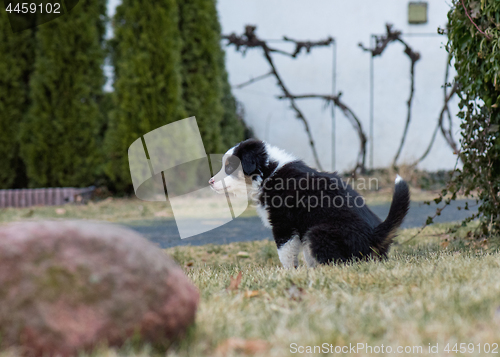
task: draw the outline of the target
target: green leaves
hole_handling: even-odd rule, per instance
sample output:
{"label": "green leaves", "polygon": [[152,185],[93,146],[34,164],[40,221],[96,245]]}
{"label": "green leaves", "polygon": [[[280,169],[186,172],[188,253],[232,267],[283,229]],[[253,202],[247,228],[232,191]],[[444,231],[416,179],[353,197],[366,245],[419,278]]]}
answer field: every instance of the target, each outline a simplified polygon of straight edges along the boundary
{"label": "green leaves", "polygon": [[[500,124],[500,22],[500,1],[464,0],[465,6],[470,13],[474,23],[467,17],[460,0],[456,0],[448,15],[449,25],[447,50],[454,56],[457,79],[461,86],[461,101],[459,105],[461,111],[458,115],[462,120],[462,149],[460,154],[464,164],[462,169],[451,181],[448,187],[453,200],[460,189],[467,195],[474,193],[480,203],[479,207],[481,226],[476,234],[488,235],[500,232],[500,204],[498,195],[500,184],[500,145],[497,137]],[[477,29],[476,25],[487,34],[488,38]],[[467,204],[464,209],[469,209]],[[470,221],[474,216],[465,221]]]}

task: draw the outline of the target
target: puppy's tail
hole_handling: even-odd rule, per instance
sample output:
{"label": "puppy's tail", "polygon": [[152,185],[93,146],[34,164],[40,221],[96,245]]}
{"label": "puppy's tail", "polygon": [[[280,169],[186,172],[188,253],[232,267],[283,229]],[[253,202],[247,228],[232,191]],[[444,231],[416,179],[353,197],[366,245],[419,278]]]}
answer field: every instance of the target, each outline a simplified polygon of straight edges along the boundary
{"label": "puppy's tail", "polygon": [[389,213],[385,221],[384,221],[375,228],[374,232],[375,240],[376,240],[374,248],[379,255],[385,256],[390,245],[393,241],[396,231],[403,221],[409,209],[410,199],[410,194],[408,185],[398,174],[395,181],[395,188]]}

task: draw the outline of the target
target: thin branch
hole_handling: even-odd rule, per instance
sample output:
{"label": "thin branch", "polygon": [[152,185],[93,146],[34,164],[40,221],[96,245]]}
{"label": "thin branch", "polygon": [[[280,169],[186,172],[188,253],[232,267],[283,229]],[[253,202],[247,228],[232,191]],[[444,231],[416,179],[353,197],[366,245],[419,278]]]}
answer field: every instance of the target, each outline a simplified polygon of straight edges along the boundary
{"label": "thin branch", "polygon": [[235,85],[234,88],[240,89],[246,86],[256,82],[260,80],[264,79],[272,75],[273,75],[273,71],[269,72],[260,76],[253,78],[245,82],[238,85]]}
{"label": "thin branch", "polygon": [[374,48],[369,48],[365,47],[362,43],[357,44],[365,51],[370,52],[373,57],[381,55],[390,42],[398,40],[402,32],[397,30],[393,31],[392,28],[392,24],[386,24],[386,30],[387,34],[384,36],[375,36],[376,44]]}
{"label": "thin branch", "polygon": [[399,147],[393,161],[393,165],[395,168],[398,159],[402,151],[403,146],[405,142],[411,119],[411,110],[415,88],[414,84],[415,76],[415,64],[420,58],[420,54],[412,49],[401,37],[401,31],[395,30],[392,29],[392,24],[386,24],[386,34],[374,37],[376,41],[374,48],[367,48],[361,43],[357,44],[365,51],[370,52],[373,57],[381,55],[390,43],[398,41],[405,46],[404,52],[409,58],[411,62],[410,71],[411,78],[410,79],[410,94],[407,103],[407,117],[403,134]]}
{"label": "thin branch", "polygon": [[295,57],[299,54],[303,47],[304,48],[305,48],[307,53],[310,53],[311,48],[316,47],[328,46],[334,41],[333,38],[329,37],[325,40],[315,41],[300,41],[291,39],[285,36],[284,35],[283,40],[286,41],[295,43],[296,47],[295,50],[291,56]]}
{"label": "thin branch", "polygon": [[446,96],[443,107],[440,113],[436,127],[431,138],[431,140],[426,150],[422,156],[415,162],[410,166],[415,166],[426,158],[430,151],[432,147],[435,140],[438,129],[443,127],[442,126],[443,119],[445,111],[449,111],[448,107],[448,103],[453,96],[456,92],[458,88],[457,82],[455,82],[449,94]]}
{"label": "thin branch", "polygon": [[[338,96],[326,95],[313,94],[295,95],[289,95],[295,99],[324,99],[328,104],[332,103],[342,110],[347,119],[349,120],[356,131],[360,140],[360,149],[359,151],[356,165],[353,171],[354,172],[360,169],[361,173],[365,171],[366,154],[366,148],[367,138],[362,128],[361,122],[352,110],[344,103],[340,100],[341,92]],[[284,96],[278,96],[278,99],[284,99],[290,97]]]}
{"label": "thin branch", "polygon": [[[448,88],[448,84],[449,70],[451,66],[450,61],[451,63],[452,55],[448,54],[447,64],[445,72],[445,82],[443,88],[447,115],[448,119],[449,126],[447,132],[444,128],[444,124],[441,124],[441,130],[443,135],[455,154],[458,154],[459,150],[457,145],[453,137],[452,129],[453,129],[452,115],[446,102],[446,98],[448,97],[447,88]],[[455,93],[457,92],[458,88],[455,88]],[[459,155],[460,161],[461,159]],[[441,122],[444,123],[444,121]],[[453,92],[453,87],[452,90]]]}
{"label": "thin branch", "polygon": [[[450,204],[451,200],[451,198],[447,198],[449,199],[445,199],[445,204],[444,206],[440,208],[436,208],[436,213],[432,216],[428,216],[427,220],[426,221],[415,235],[411,237],[407,240],[399,244],[405,244],[412,240],[417,236],[429,225],[433,223],[434,218],[435,218],[440,215],[443,210]],[[469,222],[473,219],[478,217],[479,213],[475,214],[474,214],[470,217],[469,218]],[[458,160],[458,156],[457,159],[455,163],[454,168],[451,172],[455,172],[458,164],[459,158]],[[442,201],[443,197],[443,193],[442,193],[437,197],[441,199]],[[451,181],[449,181],[448,184],[447,188],[449,188],[449,185]],[[428,202],[423,202],[430,205],[430,201]],[[435,200],[436,204],[440,203]],[[467,207],[467,202],[466,205]]]}
{"label": "thin branch", "polygon": [[445,140],[451,148],[453,152],[454,153],[458,153],[459,150],[453,138],[451,130],[451,116],[447,107],[446,111],[448,114],[450,128],[447,131],[444,127],[444,123],[443,119],[440,123],[440,128],[442,133]]}
{"label": "thin branch", "polygon": [[302,48],[306,48],[308,54],[313,47],[320,47],[329,46],[334,40],[330,37],[324,40],[316,41],[299,41],[284,37],[283,39],[286,41],[295,43],[296,47],[294,52],[290,53],[276,48],[269,47],[266,41],[260,39],[255,35],[256,26],[248,25],[245,28],[245,32],[242,36],[238,36],[234,33],[229,35],[223,35],[222,38],[229,40],[229,44],[234,44],[238,52],[242,47],[245,54],[247,48],[252,48],[261,47],[265,44],[269,52],[276,53],[295,58],[300,53]]}
{"label": "thin branch", "polygon": [[[411,61],[410,78],[410,93],[409,98],[407,102],[407,118],[402,138],[401,139],[400,145],[395,156],[393,160],[393,167],[396,167],[397,161],[401,153],[408,132],[409,126],[411,119],[411,109],[413,100],[414,92],[414,79],[415,77],[414,72],[416,60],[415,61],[412,57]],[[407,53],[406,49],[404,53]]]}
{"label": "thin branch", "polygon": [[[455,80],[449,93],[448,92],[448,81],[450,64],[451,58],[451,54],[448,55],[443,88],[444,96],[444,102],[443,107],[440,113],[436,127],[431,138],[431,140],[427,148],[421,157],[412,164],[412,166],[415,166],[426,158],[430,151],[434,143],[438,129],[440,129],[445,139],[452,149],[455,154],[457,154],[460,161],[461,159],[459,154],[458,156],[459,151],[458,147],[453,138],[452,129],[452,119],[448,104],[452,97],[457,93],[458,89],[458,84]],[[449,123],[448,131],[444,127],[444,121],[443,116],[446,111]]]}
{"label": "thin branch", "polygon": [[312,135],[308,122],[305,117],[301,110],[297,107],[295,100],[291,97],[289,92],[282,79],[278,73],[269,52],[264,49],[264,54],[270,65],[279,85],[286,96],[289,97],[291,106],[295,111],[298,118],[303,121],[304,127],[308,136],[313,155],[315,159],[316,164],[319,169],[322,170],[322,168]]}
{"label": "thin branch", "polygon": [[266,41],[261,40],[255,35],[256,26],[245,26],[245,32],[241,37],[234,34],[222,37],[228,40],[228,45],[234,45],[236,49],[244,53],[249,48],[259,47],[263,49],[265,57],[271,68],[271,70],[268,74],[257,77],[238,86],[239,87],[253,83],[256,81],[264,78],[271,74],[277,79],[277,83],[284,95],[278,96],[279,99],[286,99],[290,101],[291,107],[296,113],[297,118],[303,122],[317,166],[321,169],[321,165],[317,153],[308,122],[303,113],[297,105],[296,100],[308,98],[318,98],[326,100],[328,104],[332,103],[341,109],[346,117],[351,123],[356,131],[360,139],[360,148],[356,165],[353,171],[355,172],[359,169],[361,172],[365,172],[366,146],[367,138],[363,131],[361,122],[350,108],[340,100],[341,92],[338,96],[313,94],[303,95],[292,95],[284,83],[275,66],[271,53],[277,53],[286,55],[294,58],[305,48],[308,54],[313,47],[318,47],[329,46],[334,40],[330,37],[325,40],[315,41],[300,41],[284,37],[283,40],[295,43],[296,47],[294,53],[289,53],[269,47]]}
{"label": "thin branch", "polygon": [[493,39],[492,38],[480,29],[476,23],[473,20],[469,14],[465,6],[464,1],[465,0],[461,0],[462,5],[464,9],[465,13],[469,19],[471,23],[475,26],[478,31],[482,34],[489,40]]}
{"label": "thin branch", "polygon": [[[254,48],[258,47],[262,49],[265,57],[271,69],[270,73],[272,73],[276,79],[278,85],[284,94],[284,95],[288,97],[290,101],[291,107],[296,113],[296,117],[303,122],[306,133],[308,137],[310,146],[318,169],[322,170],[322,168],[310,128],[308,121],[296,103],[294,98],[290,96],[290,93],[284,83],[276,68],[273,60],[271,56],[271,53],[275,52],[288,55],[295,58],[296,54],[289,54],[283,51],[270,48],[265,41],[259,39],[255,33],[256,27],[254,26],[245,26],[245,32],[242,36],[238,36],[234,33],[227,36],[221,36],[229,41],[227,45],[234,45],[238,51],[239,50],[244,51],[249,48]],[[316,46],[311,42],[309,48]],[[322,42],[321,44],[317,44],[317,46],[325,46]]]}

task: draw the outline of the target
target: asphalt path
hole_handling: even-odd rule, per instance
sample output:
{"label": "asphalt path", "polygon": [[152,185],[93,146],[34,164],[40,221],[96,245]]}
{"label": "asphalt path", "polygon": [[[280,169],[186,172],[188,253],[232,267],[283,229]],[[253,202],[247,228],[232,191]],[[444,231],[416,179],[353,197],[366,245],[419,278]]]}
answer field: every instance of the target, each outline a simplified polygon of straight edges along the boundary
{"label": "asphalt path", "polygon": [[[162,248],[167,248],[182,245],[191,245],[198,246],[208,244],[226,244],[234,242],[272,239],[272,233],[270,229],[264,227],[259,217],[256,216],[252,217],[238,217],[225,225],[217,227],[218,223],[215,219],[212,224],[210,220],[206,221],[208,231],[198,235],[184,239],[180,238],[175,221],[173,219],[141,221],[130,222],[125,225],[131,228]],[[442,211],[441,215],[435,218],[433,222],[440,223],[460,221],[469,216],[473,213],[477,212],[477,207],[470,207],[475,205],[475,201],[460,200],[458,201],[452,201],[448,207]],[[421,227],[425,222],[428,216],[433,216],[436,211],[436,205],[429,206],[419,202],[412,202],[407,216],[401,227],[404,228]],[[387,216],[391,204],[387,204],[370,206],[373,212],[383,219]],[[457,207],[463,207],[466,201],[471,209],[467,210],[458,210]],[[439,207],[443,206],[442,202]]]}

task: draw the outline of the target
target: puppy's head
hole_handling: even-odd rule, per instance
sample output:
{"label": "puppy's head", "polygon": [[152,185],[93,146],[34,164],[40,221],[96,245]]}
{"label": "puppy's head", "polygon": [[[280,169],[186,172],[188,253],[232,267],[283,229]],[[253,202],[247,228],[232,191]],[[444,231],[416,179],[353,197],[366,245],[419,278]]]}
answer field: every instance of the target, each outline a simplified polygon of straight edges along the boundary
{"label": "puppy's head", "polygon": [[209,180],[212,189],[218,193],[224,193],[224,187],[227,192],[238,196],[246,194],[250,195],[255,188],[255,186],[260,184],[269,168],[269,156],[266,149],[266,144],[260,140],[250,139],[240,143],[226,152],[223,157],[222,162],[222,168],[214,177]]}

